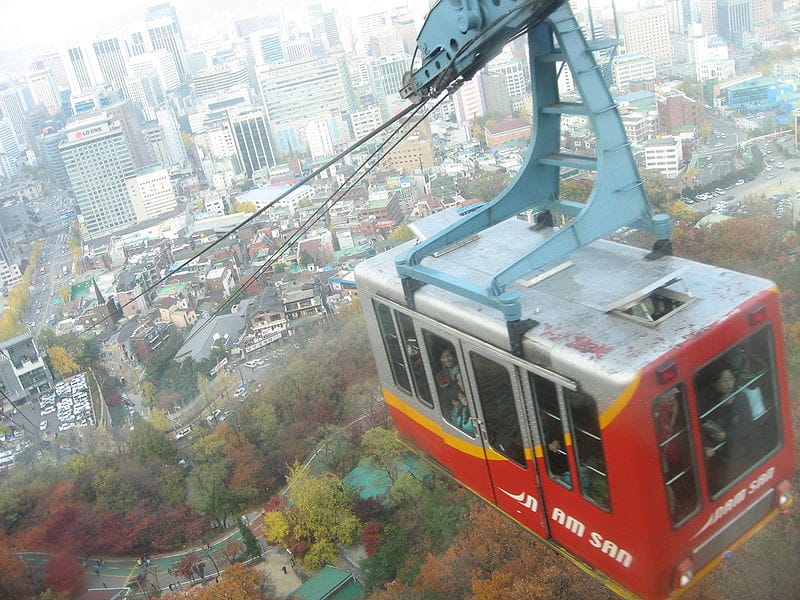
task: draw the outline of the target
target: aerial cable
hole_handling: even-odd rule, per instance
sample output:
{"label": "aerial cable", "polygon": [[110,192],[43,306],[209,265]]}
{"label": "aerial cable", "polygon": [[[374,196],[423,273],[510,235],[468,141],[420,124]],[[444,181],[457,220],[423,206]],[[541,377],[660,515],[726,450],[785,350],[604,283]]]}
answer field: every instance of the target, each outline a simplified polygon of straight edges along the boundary
{"label": "aerial cable", "polygon": [[[232,294],[212,312],[202,324],[198,327],[184,340],[184,344],[197,335],[212,322],[213,318],[218,315],[229,305],[236,301],[250,286],[255,281],[284,254],[300,240],[302,236],[315,224],[356,185],[366,177],[372,169],[411,133],[422,120],[426,118],[448,97],[443,94],[408,131],[403,132],[403,127],[409,123],[416,112],[423,107],[424,103],[415,105],[415,109],[408,117],[404,123],[376,148],[342,184],[322,203],[272,255],[256,272],[251,274],[239,284]],[[343,189],[369,161],[379,153],[398,132],[402,133],[398,139],[380,156],[376,162],[361,173],[347,188]],[[158,371],[175,357],[170,357],[160,363],[153,371]],[[333,198],[339,193],[339,198]]]}
{"label": "aerial cable", "polygon": [[[399,120],[418,109],[417,105],[412,104],[354,143],[292,186],[287,190],[258,210],[222,236],[182,263],[174,270],[169,272],[126,302],[118,307],[122,310],[178,273],[202,255],[206,253],[245,226],[254,220],[298,188],[311,180],[327,169],[335,164]],[[93,324],[85,331],[72,337],[64,346],[71,346],[85,333],[94,329],[112,318],[111,313]]]}

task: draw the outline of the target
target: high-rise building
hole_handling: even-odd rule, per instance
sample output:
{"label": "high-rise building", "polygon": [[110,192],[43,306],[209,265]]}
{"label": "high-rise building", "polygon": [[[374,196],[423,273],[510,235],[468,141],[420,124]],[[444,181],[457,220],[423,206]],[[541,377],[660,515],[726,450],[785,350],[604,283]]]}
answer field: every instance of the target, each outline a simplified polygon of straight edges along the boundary
{"label": "high-rise building", "polygon": [[26,78],[27,83],[35,104],[44,106],[51,115],[60,112],[60,101],[53,83],[49,70],[41,70],[27,73]]}
{"label": "high-rise building", "polygon": [[180,127],[176,117],[172,109],[167,103],[155,110],[158,123],[163,132],[165,146],[169,155],[171,165],[179,165],[187,162],[188,158],[181,134]]}
{"label": "high-rise building", "polygon": [[129,62],[130,72],[133,77],[144,76],[154,73],[158,76],[163,92],[165,93],[176,88],[180,85],[180,76],[173,57],[168,50],[162,49],[151,52],[146,52],[132,57]]}
{"label": "high-rise building", "polygon": [[719,33],[729,44],[739,47],[743,46],[746,40],[746,34],[752,32],[753,18],[751,0],[717,0],[717,17],[719,29]]}
{"label": "high-rise building", "polygon": [[100,237],[128,227],[138,222],[125,181],[137,173],[121,125],[104,113],[70,124],[64,131],[66,139],[59,145],[75,198],[79,207],[85,229],[90,238]]}
{"label": "high-rise building", "polygon": [[480,84],[480,79],[476,77],[465,82],[452,97],[457,120],[460,122],[473,120],[484,115],[485,111]]}
{"label": "high-rise building", "polygon": [[126,39],[126,46],[128,51],[128,55],[130,58],[146,53],[148,50],[146,33],[141,30],[136,30],[129,33],[128,41]]}
{"label": "high-rise building", "polygon": [[57,132],[59,133],[48,134],[38,137],[37,144],[41,163],[49,179],[58,185],[63,188],[68,188],[70,184],[69,179],[60,150],[59,145],[66,137],[65,133]]}
{"label": "high-rise building", "polygon": [[62,56],[64,63],[70,88],[73,94],[90,92],[97,87],[101,79],[96,59],[91,48],[84,45],[70,45],[63,50]]}
{"label": "high-rise building", "polygon": [[153,158],[145,141],[142,133],[143,117],[139,107],[131,100],[126,100],[109,105],[104,108],[104,113],[118,122],[127,140],[134,168],[137,170],[153,164]]}
{"label": "high-rise building", "polygon": [[0,89],[0,118],[9,118],[15,131],[19,144],[23,146],[27,145],[27,140],[25,135],[24,118],[24,112],[23,107],[15,87],[7,87],[4,89]]}
{"label": "high-rise building", "polygon": [[163,3],[147,8],[145,16],[145,24],[149,38],[150,46],[153,50],[165,49],[169,51],[175,62],[181,81],[185,78],[188,72],[185,55],[186,51],[184,40],[175,9],[170,3]]}
{"label": "high-rise building", "polygon": [[124,44],[124,40],[116,36],[99,39],[92,42],[92,47],[99,69],[103,82],[113,84],[117,89],[122,91],[125,97],[130,97],[126,86],[126,80],[128,76],[128,56]]}
{"label": "high-rise building", "polygon": [[390,118],[387,97],[391,95],[397,95],[403,84],[403,75],[411,68],[411,57],[403,52],[392,56],[384,56],[371,58],[369,62],[369,80],[375,98],[381,108],[384,120]]}
{"label": "high-rise building", "polygon": [[144,118],[147,122],[155,119],[155,109],[163,103],[165,99],[164,92],[159,79],[155,71],[145,75],[141,75],[126,79],[126,86],[129,92],[131,100],[138,103],[141,106]]}
{"label": "high-rise building", "polygon": [[623,40],[625,53],[642,53],[654,59],[657,68],[670,68],[673,61],[672,46],[670,42],[669,30],[666,7],[662,5],[646,8],[633,12],[624,12],[618,14],[619,31]]}
{"label": "high-rise building", "polygon": [[700,23],[701,23],[703,33],[718,33],[717,7],[717,0],[699,0]]}
{"label": "high-rise building", "polygon": [[280,32],[277,30],[268,30],[252,33],[249,37],[250,44],[256,64],[263,64],[273,62],[281,62],[284,58],[284,53],[281,41]]}
{"label": "high-rise building", "polygon": [[246,109],[230,112],[229,117],[237,154],[241,167],[249,179],[255,171],[274,166],[276,163],[270,140],[266,118],[262,109]]}
{"label": "high-rise building", "polygon": [[773,15],[774,4],[772,0],[752,0],[752,16],[754,25],[766,23],[772,19]]}
{"label": "high-rise building", "polygon": [[197,96],[202,96],[211,94],[215,94],[238,87],[247,87],[249,83],[247,69],[243,64],[234,64],[228,65],[217,65],[213,67],[196,72],[192,79],[192,85]]}
{"label": "high-rise building", "polygon": [[327,120],[334,144],[349,138],[349,129],[341,115],[356,104],[344,55],[338,53],[322,58],[257,66],[257,77],[263,105],[266,109],[271,131],[271,139],[277,152],[281,154],[290,153],[303,145],[298,133],[313,117]]}
{"label": "high-rise building", "polygon": [[59,52],[51,52],[50,53],[39,55],[32,60],[29,68],[32,71],[45,70],[49,70],[54,84],[58,89],[69,87],[69,82],[66,69],[63,58]]}
{"label": "high-rise building", "polygon": [[3,117],[0,121],[0,177],[10,179],[19,173],[19,160],[21,151],[16,134],[10,119]]}

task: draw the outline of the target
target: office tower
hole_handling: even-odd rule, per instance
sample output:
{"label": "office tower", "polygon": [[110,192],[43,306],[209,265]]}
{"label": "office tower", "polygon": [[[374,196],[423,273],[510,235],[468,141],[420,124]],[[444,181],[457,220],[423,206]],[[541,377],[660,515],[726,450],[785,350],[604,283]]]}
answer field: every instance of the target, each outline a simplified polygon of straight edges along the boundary
{"label": "office tower", "polygon": [[494,59],[488,63],[486,69],[489,71],[502,75],[506,82],[507,88],[507,95],[513,101],[519,101],[527,95],[529,79],[526,75],[522,62],[509,51],[504,51]]}
{"label": "office tower", "polygon": [[683,34],[685,30],[687,22],[687,14],[684,12],[685,8],[683,0],[666,0],[667,16],[669,28],[669,32],[672,34]]}
{"label": "office tower", "polygon": [[719,29],[718,33],[731,45],[739,47],[743,46],[746,40],[746,34],[752,32],[753,17],[752,16],[752,8],[750,0],[717,0],[717,16]]}
{"label": "office tower", "polygon": [[624,53],[641,53],[653,58],[658,69],[671,67],[673,60],[669,33],[666,6],[655,6],[632,12],[618,13],[619,31],[624,43]]}
{"label": "office tower", "polygon": [[5,178],[10,179],[19,173],[19,160],[21,151],[16,134],[10,119],[3,117],[0,121],[0,178]]}
{"label": "office tower", "polygon": [[270,30],[253,33],[249,37],[250,43],[256,64],[263,64],[273,62],[278,62],[284,60],[284,51],[281,43],[280,32],[277,30]]}
{"label": "office tower", "polygon": [[137,219],[141,223],[154,219],[160,215],[177,210],[177,199],[167,169],[160,165],[153,165],[137,171],[134,177],[126,180],[126,184]]}
{"label": "office tower", "polygon": [[69,82],[63,58],[58,52],[50,52],[50,53],[39,55],[32,60],[29,68],[30,71],[49,70],[51,76],[56,89],[69,87]]}
{"label": "office tower", "polygon": [[175,9],[168,2],[147,8],[145,16],[145,24],[148,34],[150,46],[153,50],[165,49],[169,51],[173,58],[181,80],[185,78],[188,72],[185,58],[186,48]]}
{"label": "office tower", "polygon": [[511,116],[512,112],[512,103],[509,97],[505,77],[499,73],[486,70],[480,73],[481,83],[480,87],[482,91],[485,110],[487,115],[494,118],[500,118]]}
{"label": "office tower", "polygon": [[126,40],[126,45],[128,52],[128,56],[132,58],[148,52],[147,40],[145,32],[140,30],[129,32],[128,40]]}
{"label": "office tower", "polygon": [[65,133],[57,132],[59,133],[45,134],[40,136],[37,140],[38,153],[43,167],[49,179],[63,188],[68,188],[70,184],[69,179],[60,150],[59,145],[66,137]]}
{"label": "office tower", "polygon": [[121,126],[106,114],[101,114],[72,123],[64,130],[67,138],[59,145],[74,196],[80,209],[84,226],[90,238],[94,238],[110,234],[135,224],[137,220],[125,181],[134,176],[136,172],[128,145]]}
{"label": "office tower", "polygon": [[16,90],[13,86],[0,89],[0,118],[9,118],[15,131],[18,141],[21,146],[27,145],[24,124],[24,112],[23,107]]}
{"label": "office tower", "polygon": [[699,0],[700,20],[703,33],[718,33],[717,7],[717,0]]}
{"label": "office tower", "polygon": [[131,100],[124,100],[110,105],[104,108],[104,112],[108,117],[118,121],[127,141],[134,168],[138,170],[153,163],[153,158],[145,141],[141,130],[144,120],[141,112],[137,105]]}
{"label": "office tower", "polygon": [[480,85],[480,78],[474,77],[463,84],[453,96],[453,102],[457,120],[460,122],[473,120],[484,115],[485,113]]}
{"label": "office tower", "polygon": [[244,109],[229,112],[229,119],[238,158],[243,171],[244,171],[249,179],[255,171],[274,166],[276,162],[270,141],[266,117],[262,109]]}
{"label": "office tower", "polygon": [[164,143],[166,147],[170,162],[170,165],[183,164],[187,162],[188,158],[177,119],[172,109],[167,103],[156,109],[156,118],[163,133]]}
{"label": "office tower", "polygon": [[247,69],[243,64],[238,64],[234,63],[229,65],[217,65],[210,68],[201,70],[195,73],[192,79],[192,83],[195,93],[198,97],[215,94],[239,87],[247,87],[249,83]]}
{"label": "office tower", "polygon": [[126,98],[130,96],[126,87],[126,80],[128,76],[128,59],[123,40],[116,36],[96,40],[92,42],[92,48],[98,65],[101,78],[103,82],[113,84],[118,90],[122,91]]}
{"label": "office tower", "polygon": [[155,71],[145,75],[137,76],[126,80],[126,86],[129,92],[131,100],[138,103],[141,107],[145,121],[150,121],[155,119],[155,109],[163,103],[165,99],[164,93],[159,79]]}
{"label": "office tower", "polygon": [[772,0],[752,0],[752,17],[754,25],[766,23],[772,19],[774,6]]}
{"label": "office tower", "polygon": [[390,118],[387,97],[398,95],[399,91],[403,84],[403,75],[411,68],[411,56],[404,53],[376,58],[371,58],[369,62],[369,80],[374,96],[382,110],[383,119]]}
{"label": "office tower", "polygon": [[313,117],[327,120],[335,144],[349,138],[349,131],[341,115],[355,104],[353,92],[344,54],[336,53],[324,58],[257,66],[257,78],[263,105],[266,109],[271,131],[271,137],[275,150],[280,154],[288,154],[302,145],[298,133]]}
{"label": "office tower", "polygon": [[176,89],[180,84],[180,76],[173,57],[171,53],[167,50],[162,49],[151,52],[144,53],[131,58],[129,62],[130,74],[135,77],[145,76],[155,73],[158,77],[162,89],[164,93]]}
{"label": "office tower", "polygon": [[44,106],[50,114],[57,114],[60,110],[60,100],[53,83],[52,79],[48,70],[39,70],[41,71],[28,72],[25,76],[28,87],[32,95],[35,104]]}
{"label": "office tower", "polygon": [[40,104],[34,106],[26,112],[24,120],[25,136],[28,143],[29,147],[33,147],[36,140],[44,131],[51,119],[51,116],[47,108]]}
{"label": "office tower", "polygon": [[96,63],[96,59],[91,48],[84,45],[74,44],[65,48],[62,53],[70,89],[75,94],[90,92],[101,82],[101,77],[99,73],[99,68]]}
{"label": "office tower", "polygon": [[341,49],[342,43],[339,34],[336,15],[332,9],[328,11],[323,11],[321,15],[324,35],[324,39],[329,50],[334,50]]}

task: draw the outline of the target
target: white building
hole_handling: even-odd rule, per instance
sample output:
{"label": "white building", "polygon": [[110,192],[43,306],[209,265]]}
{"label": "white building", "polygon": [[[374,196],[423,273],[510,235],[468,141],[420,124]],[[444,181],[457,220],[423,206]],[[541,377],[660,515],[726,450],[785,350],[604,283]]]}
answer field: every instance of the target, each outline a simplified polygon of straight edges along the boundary
{"label": "white building", "polygon": [[380,109],[376,104],[359,110],[352,110],[348,113],[353,134],[356,139],[360,139],[380,126],[383,122]]}
{"label": "white building", "polygon": [[178,122],[172,110],[168,104],[164,104],[155,111],[158,123],[164,134],[164,142],[170,157],[171,164],[182,164],[188,161],[188,157],[183,142]]}
{"label": "white building", "polygon": [[132,155],[120,123],[111,119],[106,113],[101,113],[90,118],[71,123],[64,131],[66,138],[59,146],[76,201],[79,206],[84,225],[89,237],[99,237],[133,225],[137,220],[125,181],[135,175]]}
{"label": "white building", "polygon": [[34,102],[44,105],[50,114],[57,114],[60,110],[60,104],[49,70],[40,70],[27,73],[26,78],[27,83],[33,97]]}
{"label": "white building", "polygon": [[663,138],[651,139],[645,143],[645,161],[647,169],[657,171],[667,178],[674,178],[678,176],[680,172],[683,159],[682,147],[681,140],[676,137],[661,137]]}
{"label": "white building", "polygon": [[159,215],[177,210],[177,199],[167,170],[159,164],[138,171],[135,177],[128,179],[126,183],[138,222],[143,222],[153,219]]}
{"label": "white building", "polygon": [[10,179],[19,173],[19,162],[21,150],[11,119],[7,118],[0,118],[0,177],[4,177]]}
{"label": "white building", "polygon": [[0,285],[7,290],[12,288],[22,281],[22,275],[17,264],[9,264],[4,261],[0,260]]}
{"label": "white building", "polygon": [[643,53],[653,58],[659,69],[671,67],[673,62],[673,52],[669,32],[666,6],[656,6],[638,10],[633,12],[622,12],[618,14],[619,30],[624,43],[624,53]]}
{"label": "white building", "polygon": [[649,56],[639,53],[631,53],[615,56],[612,65],[612,74],[614,85],[620,88],[628,88],[632,83],[653,82],[656,78],[656,69],[655,60]]}
{"label": "white building", "polygon": [[129,64],[129,71],[132,76],[146,76],[154,72],[158,78],[162,88],[165,92],[174,89],[180,85],[180,77],[172,54],[166,48],[152,52],[147,52],[131,57]]}
{"label": "white building", "polygon": [[305,129],[305,133],[312,159],[315,160],[326,157],[330,157],[334,155],[334,146],[326,123],[320,119],[316,119],[309,122]]}

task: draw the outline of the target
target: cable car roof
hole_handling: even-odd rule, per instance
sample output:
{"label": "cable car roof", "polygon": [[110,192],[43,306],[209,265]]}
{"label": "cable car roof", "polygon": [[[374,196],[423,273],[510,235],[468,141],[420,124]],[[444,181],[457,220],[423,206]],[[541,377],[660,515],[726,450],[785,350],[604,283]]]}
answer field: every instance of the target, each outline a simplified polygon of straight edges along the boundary
{"label": "cable car roof", "polygon": [[[650,261],[643,259],[647,251],[606,240],[600,240],[570,253],[565,262],[533,274],[509,286],[520,294],[523,317],[539,321],[523,338],[526,356],[541,364],[590,361],[608,373],[632,376],[640,369],[686,341],[695,338],[757,293],[774,286],[771,281],[672,256],[666,256]],[[529,222],[513,219],[498,224],[426,259],[423,264],[484,287],[497,269],[552,233],[552,229],[534,231]],[[434,286],[426,285],[414,293],[416,311],[501,348],[509,349],[506,322],[500,312]],[[394,260],[407,252],[415,242],[411,241],[362,263],[355,271],[359,287],[401,304],[405,300]],[[654,292],[670,296],[679,306],[662,318],[649,322],[630,308]],[[410,225],[420,240],[462,217],[453,209],[429,216]]]}

